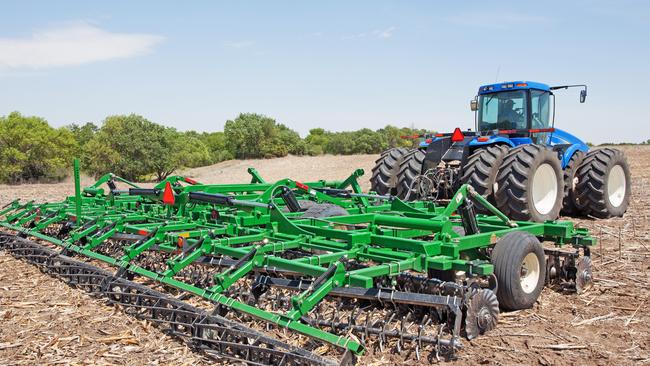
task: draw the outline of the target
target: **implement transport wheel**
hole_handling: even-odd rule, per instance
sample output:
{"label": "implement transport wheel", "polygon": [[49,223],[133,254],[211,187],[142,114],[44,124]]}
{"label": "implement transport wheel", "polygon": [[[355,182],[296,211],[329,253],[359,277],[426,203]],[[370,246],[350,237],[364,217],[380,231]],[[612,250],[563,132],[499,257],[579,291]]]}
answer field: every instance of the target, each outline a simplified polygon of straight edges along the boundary
{"label": "implement transport wheel", "polygon": [[497,187],[495,194],[496,206],[509,217],[516,220],[542,222],[557,219],[562,205],[563,191],[563,174],[558,156],[555,152],[543,146],[531,144],[521,146],[510,150],[504,159],[503,163],[499,170],[496,181]]}
{"label": "implement transport wheel", "polygon": [[413,149],[406,154],[403,158],[398,170],[396,193],[399,198],[411,201],[419,199],[419,193],[415,181],[422,173],[425,156],[424,152],[418,149]]}
{"label": "implement transport wheel", "polygon": [[[306,211],[306,210],[314,205],[318,204],[319,203],[309,200],[298,200],[298,203],[301,209],[301,211]],[[290,212],[289,208],[288,207],[284,207],[282,211],[285,212]]]}
{"label": "implement transport wheel", "polygon": [[575,203],[576,199],[576,188],[578,180],[576,173],[584,158],[585,154],[581,151],[576,151],[572,156],[564,170],[564,195],[562,207],[562,213],[566,215],[575,215],[579,213],[579,210]]}
{"label": "implement transport wheel", "polygon": [[576,204],[582,213],[603,219],[615,216],[623,216],[628,207],[631,193],[631,182],[630,169],[626,158],[620,150],[609,148],[603,148],[591,151],[586,155],[576,174],[578,181],[576,188]]}
{"label": "implement transport wheel", "polygon": [[509,233],[500,238],[492,251],[491,258],[498,284],[497,296],[500,306],[507,310],[518,310],[532,307],[543,289],[546,276],[546,266],[544,250],[538,239],[530,233],[518,231]]}
{"label": "implement transport wheel", "polygon": [[394,194],[397,181],[397,175],[402,158],[409,150],[405,148],[392,148],[385,151],[381,154],[380,158],[375,161],[375,166],[372,170],[371,185],[371,190],[380,195]]}
{"label": "implement transport wheel", "polygon": [[[468,159],[467,163],[464,165],[461,180],[462,184],[467,184],[473,187],[477,193],[486,198],[492,203],[495,204],[494,195],[494,189],[498,171],[508,151],[508,146],[500,145],[494,145],[476,150]],[[478,204],[476,209],[480,212],[487,212],[487,210]]]}
{"label": "implement transport wheel", "polygon": [[304,218],[325,218],[339,216],[345,216],[349,215],[348,211],[341,207],[337,205],[328,203],[314,203],[306,209],[301,217]]}

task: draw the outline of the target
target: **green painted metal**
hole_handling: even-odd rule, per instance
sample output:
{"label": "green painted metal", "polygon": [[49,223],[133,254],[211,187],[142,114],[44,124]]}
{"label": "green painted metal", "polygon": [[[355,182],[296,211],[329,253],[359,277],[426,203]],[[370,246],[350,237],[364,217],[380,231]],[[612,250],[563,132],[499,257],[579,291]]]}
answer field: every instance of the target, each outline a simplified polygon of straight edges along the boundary
{"label": "green painted metal", "polygon": [[[494,271],[486,250],[492,247],[502,235],[515,231],[525,231],[559,246],[570,245],[579,248],[593,245],[595,241],[585,229],[575,229],[571,222],[561,221],[541,223],[513,222],[468,186],[461,186],[445,208],[429,202],[405,202],[393,197],[363,195],[358,179],[364,175],[361,168],[342,181],[317,181],[301,183],[288,178],[269,184],[254,169],[250,169],[251,183],[240,184],[208,185],[180,176],[172,176],[148,190],[112,174],[105,175],[91,186],[81,189],[79,181],[79,162],[74,160],[75,195],[60,202],[41,204],[12,202],[0,210],[0,226],[50,243],[61,248],[176,288],[262,320],[358,353],[363,353],[363,346],[355,339],[334,334],[302,321],[333,289],[342,287],[373,288],[381,281],[409,272],[428,276],[430,270],[447,271],[464,271],[468,276],[485,277]],[[311,286],[292,296],[290,309],[284,312],[265,311],[226,294],[232,286],[255,272],[270,268],[297,274],[302,278],[311,278]],[[339,206],[347,211],[348,215],[316,218],[304,217],[302,212],[291,212],[279,193],[287,189],[298,199]],[[203,258],[227,258],[231,263],[211,276],[212,286],[202,287],[179,279],[178,274]],[[462,236],[454,228],[463,226],[459,211],[469,199],[485,206],[493,215],[476,215],[479,233]],[[149,253],[160,253],[166,256],[161,270],[142,266],[139,260]],[[169,182],[176,198],[173,206],[162,203],[163,190]],[[114,248],[115,252],[109,253],[106,248],[111,241],[120,237],[128,237],[128,243]],[[359,268],[346,270],[346,262],[358,262]],[[295,252],[302,254],[295,258],[287,255]],[[63,229],[70,223],[74,224],[67,232]],[[119,185],[125,188],[113,189],[110,185]]]}

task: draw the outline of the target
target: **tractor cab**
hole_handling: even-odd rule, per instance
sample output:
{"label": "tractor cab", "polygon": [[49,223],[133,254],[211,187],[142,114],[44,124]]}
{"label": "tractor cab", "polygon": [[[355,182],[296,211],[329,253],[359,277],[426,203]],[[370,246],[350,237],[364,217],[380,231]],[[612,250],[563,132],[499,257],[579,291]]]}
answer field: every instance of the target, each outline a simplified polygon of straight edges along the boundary
{"label": "tractor cab", "polygon": [[540,133],[550,132],[553,126],[553,115],[551,106],[553,102],[553,93],[548,85],[534,82],[517,81],[505,83],[485,85],[480,87],[477,98],[472,102],[472,109],[476,111],[476,130],[482,135],[498,134],[507,135],[512,138],[530,137],[536,140],[543,136],[533,136]]}
{"label": "tractor cab", "polygon": [[552,91],[556,89],[564,89],[577,86],[585,88],[580,92],[580,103],[584,102],[586,97],[586,86],[580,85],[572,85],[552,87],[541,83],[526,81],[514,81],[502,83],[484,85],[479,88],[477,97],[471,101],[471,109],[476,112],[475,117],[475,128],[479,135],[505,135],[510,138],[520,138],[522,143],[544,143],[547,138],[547,133],[553,132],[554,118],[554,95]]}

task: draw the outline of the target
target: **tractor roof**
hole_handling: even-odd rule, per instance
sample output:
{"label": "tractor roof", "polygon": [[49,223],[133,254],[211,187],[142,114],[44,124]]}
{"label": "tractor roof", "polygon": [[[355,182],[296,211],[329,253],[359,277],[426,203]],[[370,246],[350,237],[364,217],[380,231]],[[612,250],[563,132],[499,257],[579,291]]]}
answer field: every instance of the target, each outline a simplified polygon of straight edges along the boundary
{"label": "tractor roof", "polygon": [[548,85],[536,82],[528,81],[511,81],[509,82],[504,82],[492,84],[483,85],[479,87],[478,95],[486,94],[503,91],[512,90],[519,90],[534,89],[546,91],[550,91],[550,87]]}

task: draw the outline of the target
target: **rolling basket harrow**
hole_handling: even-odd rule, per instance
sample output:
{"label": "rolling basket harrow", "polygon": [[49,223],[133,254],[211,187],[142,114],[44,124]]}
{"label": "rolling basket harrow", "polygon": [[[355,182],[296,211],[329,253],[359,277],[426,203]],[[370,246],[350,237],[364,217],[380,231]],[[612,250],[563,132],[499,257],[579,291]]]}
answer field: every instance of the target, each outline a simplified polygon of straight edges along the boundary
{"label": "rolling basket harrow", "polygon": [[[589,248],[595,241],[586,230],[575,228],[571,222],[556,221],[540,223],[511,220],[468,186],[463,184],[445,207],[426,201],[404,202],[393,196],[363,193],[357,180],[364,172],[359,169],[344,181],[318,181],[302,183],[287,178],[270,184],[251,168],[252,181],[246,184],[207,185],[179,176],[170,177],[152,188],[144,188],[108,173],[90,187],[80,188],[78,162],[75,162],[75,195],[55,203],[11,202],[0,210],[0,248],[39,266],[43,271],[122,307],[128,314],[160,324],[164,329],[218,359],[254,364],[312,365],[351,363],[367,349],[402,353],[408,358],[451,356],[462,345],[461,338],[474,338],[496,326],[500,308],[518,309],[532,306],[545,284],[571,291],[580,291],[591,283]],[[474,205],[484,207],[490,215],[476,214]]]}

